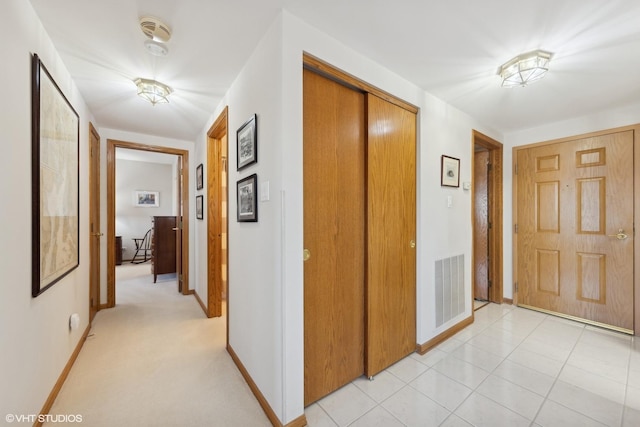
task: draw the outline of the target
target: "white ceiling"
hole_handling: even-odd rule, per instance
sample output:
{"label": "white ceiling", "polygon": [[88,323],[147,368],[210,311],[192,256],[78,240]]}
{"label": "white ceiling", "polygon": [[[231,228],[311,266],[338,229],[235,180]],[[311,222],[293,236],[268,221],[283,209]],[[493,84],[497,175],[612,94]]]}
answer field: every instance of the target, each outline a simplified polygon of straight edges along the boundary
{"label": "white ceiling", "polygon": [[[282,8],[381,64],[439,98],[500,131],[507,132],[640,103],[640,1],[634,0],[446,0],[118,0],[98,1],[76,0],[30,0],[97,121],[98,126],[186,140],[194,140],[265,32]],[[502,89],[496,72],[499,65],[519,54],[537,48],[554,52],[548,76],[527,88]],[[173,35],[168,44],[169,55],[161,58],[152,56],[142,47],[146,38],[139,29],[138,18],[146,15],[158,16],[172,28]],[[137,96],[133,80],[138,77],[154,78],[174,88],[169,104],[153,106]]]}

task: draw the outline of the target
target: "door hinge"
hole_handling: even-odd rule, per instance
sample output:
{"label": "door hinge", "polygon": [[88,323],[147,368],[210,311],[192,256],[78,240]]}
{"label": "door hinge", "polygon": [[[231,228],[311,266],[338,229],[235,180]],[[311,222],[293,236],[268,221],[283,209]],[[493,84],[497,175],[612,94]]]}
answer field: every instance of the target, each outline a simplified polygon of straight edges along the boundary
{"label": "door hinge", "polygon": [[491,288],[492,286],[492,281],[490,280],[488,280],[488,287]]}
{"label": "door hinge", "polygon": [[518,231],[518,226],[517,222],[514,226],[514,231],[517,235]]}
{"label": "door hinge", "polygon": [[488,229],[492,229],[492,223],[490,222],[488,222]]}
{"label": "door hinge", "polygon": [[183,280],[183,275],[182,273],[178,275],[178,278],[181,283]]}
{"label": "door hinge", "polygon": [[515,164],[515,175],[518,175],[518,164]]}
{"label": "door hinge", "polygon": [[490,172],[492,171],[492,165],[493,164],[489,163],[487,165],[487,171]]}
{"label": "door hinge", "polygon": [[518,292],[518,282],[515,282],[514,286],[515,284],[515,292]]}

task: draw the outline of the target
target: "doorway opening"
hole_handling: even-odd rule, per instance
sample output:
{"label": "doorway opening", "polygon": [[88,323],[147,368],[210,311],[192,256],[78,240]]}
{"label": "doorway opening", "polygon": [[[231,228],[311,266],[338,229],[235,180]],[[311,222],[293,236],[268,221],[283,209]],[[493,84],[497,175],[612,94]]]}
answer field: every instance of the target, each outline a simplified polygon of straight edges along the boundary
{"label": "doorway opening", "polygon": [[502,159],[503,151],[502,144],[483,134],[474,130],[472,135],[473,169],[472,194],[473,230],[473,237],[472,276],[474,309],[478,309],[490,302],[503,303],[502,264],[502,226],[503,222],[502,207]]}
{"label": "doorway opening", "polygon": [[[121,250],[116,241],[116,149],[125,149],[143,152],[163,154],[176,156],[177,160],[175,166],[175,201],[169,200],[163,202],[175,205],[175,215],[170,215],[176,222],[165,231],[172,234],[168,240],[173,247],[166,252],[175,258],[175,271],[178,284],[178,291],[184,295],[191,294],[188,283],[188,268],[189,262],[188,251],[189,219],[188,170],[188,151],[174,148],[154,146],[114,140],[107,140],[107,261],[107,302],[106,307],[110,308],[116,306],[116,278],[115,273],[116,261],[121,261]],[[152,202],[155,197],[160,197],[160,194],[151,194],[141,203]],[[155,273],[162,274],[161,266],[152,261]],[[131,194],[132,205],[136,203],[136,194]],[[148,190],[153,193],[152,189],[140,188],[138,192]],[[150,211],[148,215],[151,219],[155,215]]]}

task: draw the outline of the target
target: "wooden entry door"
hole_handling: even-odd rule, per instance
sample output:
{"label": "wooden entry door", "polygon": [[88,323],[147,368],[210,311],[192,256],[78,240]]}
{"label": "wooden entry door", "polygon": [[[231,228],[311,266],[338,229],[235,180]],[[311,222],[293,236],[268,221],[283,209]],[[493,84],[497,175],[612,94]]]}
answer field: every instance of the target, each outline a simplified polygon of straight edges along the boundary
{"label": "wooden entry door", "polygon": [[304,128],[303,159],[304,175],[304,246],[309,255],[304,264],[304,402],[306,406],[358,377],[364,373],[364,299],[365,277],[365,117],[363,94],[305,69],[304,78],[303,124]]}
{"label": "wooden entry door", "polygon": [[373,376],[414,351],[416,347],[416,187],[416,114],[368,93],[367,106],[368,136],[367,141],[367,273],[366,302],[367,323],[366,346],[366,376]]}
{"label": "wooden entry door", "polygon": [[565,142],[519,150],[517,157],[517,235],[518,243],[517,262],[518,304],[575,317],[627,332],[633,332],[633,131],[624,131]]}

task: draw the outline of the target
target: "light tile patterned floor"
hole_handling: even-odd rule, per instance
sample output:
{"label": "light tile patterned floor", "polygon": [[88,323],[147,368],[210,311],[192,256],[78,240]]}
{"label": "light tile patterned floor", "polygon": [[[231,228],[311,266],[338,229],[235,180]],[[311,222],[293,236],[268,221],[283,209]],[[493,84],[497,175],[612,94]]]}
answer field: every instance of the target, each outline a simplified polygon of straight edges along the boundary
{"label": "light tile patterned floor", "polygon": [[475,312],[475,322],[425,355],[414,353],[376,376],[373,381],[361,377],[307,408],[305,412],[309,427],[370,426],[392,427],[397,426],[496,427],[500,426],[563,427],[606,426],[625,427],[640,426],[640,339],[548,315],[507,305],[490,304]]}

